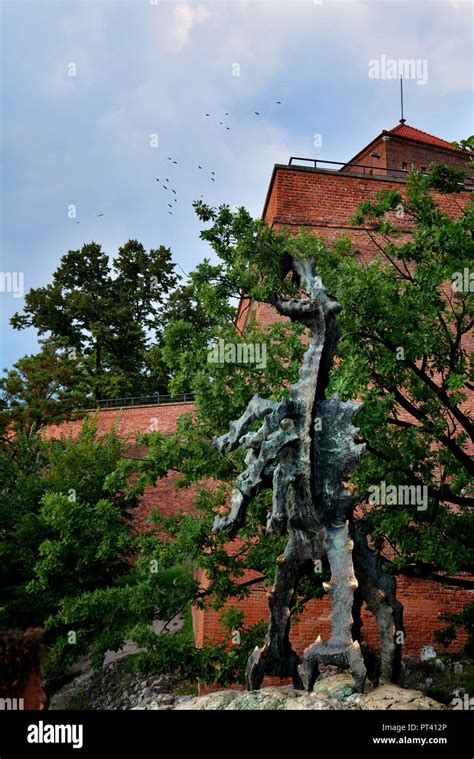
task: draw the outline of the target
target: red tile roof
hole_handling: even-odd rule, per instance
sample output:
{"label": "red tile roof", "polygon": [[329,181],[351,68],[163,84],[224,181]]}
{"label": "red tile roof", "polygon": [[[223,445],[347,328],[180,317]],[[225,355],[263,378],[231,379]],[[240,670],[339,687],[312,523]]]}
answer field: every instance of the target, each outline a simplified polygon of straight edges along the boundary
{"label": "red tile roof", "polygon": [[447,141],[415,128],[406,124],[399,124],[390,130],[383,130],[384,133],[390,133],[402,137],[447,149],[458,150],[458,148],[453,147],[452,144]]}

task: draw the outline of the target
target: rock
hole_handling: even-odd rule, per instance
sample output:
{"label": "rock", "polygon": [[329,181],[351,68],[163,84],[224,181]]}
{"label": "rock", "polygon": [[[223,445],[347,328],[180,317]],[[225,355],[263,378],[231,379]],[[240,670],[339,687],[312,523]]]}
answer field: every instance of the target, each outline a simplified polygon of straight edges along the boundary
{"label": "rock", "polygon": [[446,668],[444,663],[441,659],[437,658],[434,660],[434,664],[439,670],[443,671]]}
{"label": "rock", "polygon": [[145,708],[149,710],[170,710],[173,708],[171,704],[165,704],[156,700],[151,700]]}
{"label": "rock", "polygon": [[348,674],[338,674],[316,682],[312,693],[294,690],[291,686],[270,686],[257,691],[226,690],[200,697],[192,697],[185,701],[176,700],[175,710],[361,710],[399,710],[444,709],[445,707],[416,690],[405,690],[394,684],[384,684],[377,688],[372,688],[365,693],[356,693],[353,678]]}
{"label": "rock", "polygon": [[421,648],[420,655],[420,661],[428,661],[433,659],[437,659],[437,653],[432,645],[426,645]]}
{"label": "rock", "polygon": [[441,710],[445,708],[445,706],[424,695],[419,691],[409,689],[405,690],[396,685],[387,683],[374,690],[366,695],[363,708],[371,710],[424,710],[428,709]]}
{"label": "rock", "polygon": [[325,696],[340,699],[344,699],[350,696],[357,690],[353,678],[348,674],[336,674],[316,682],[313,689],[313,693],[323,697]]}
{"label": "rock", "polygon": [[187,702],[181,703],[176,706],[176,710],[220,710],[227,709],[232,700],[236,698],[243,693],[242,691],[232,690],[226,690],[217,693],[191,699]]}
{"label": "rock", "polygon": [[462,663],[460,662],[455,662],[453,668],[454,673],[456,674],[460,674],[464,671],[464,667]]}
{"label": "rock", "polygon": [[170,704],[174,703],[175,699],[174,695],[168,694],[159,694],[156,699],[159,703],[164,704]]}

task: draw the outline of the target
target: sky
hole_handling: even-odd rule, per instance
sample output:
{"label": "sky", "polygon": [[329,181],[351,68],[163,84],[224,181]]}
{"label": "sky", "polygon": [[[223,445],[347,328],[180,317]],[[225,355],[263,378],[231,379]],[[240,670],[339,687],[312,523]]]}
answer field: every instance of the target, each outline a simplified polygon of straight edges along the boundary
{"label": "sky", "polygon": [[[347,161],[382,130],[394,127],[400,117],[399,80],[385,77],[387,60],[417,60],[419,74],[404,82],[405,117],[410,125],[452,141],[473,134],[473,4],[465,0],[253,0],[178,2],[174,0],[32,0],[1,1],[1,114],[2,130],[0,232],[0,369],[39,349],[35,330],[13,331],[8,322],[12,314],[23,309],[24,294],[31,288],[47,285],[64,254],[94,240],[112,257],[128,239],[139,239],[147,249],[170,246],[174,259],[187,273],[212,252],[199,237],[201,226],[190,204],[200,198],[213,205],[245,206],[255,217],[261,214],[273,166],[294,156]],[[378,78],[373,78],[374,60],[380,63]]]}

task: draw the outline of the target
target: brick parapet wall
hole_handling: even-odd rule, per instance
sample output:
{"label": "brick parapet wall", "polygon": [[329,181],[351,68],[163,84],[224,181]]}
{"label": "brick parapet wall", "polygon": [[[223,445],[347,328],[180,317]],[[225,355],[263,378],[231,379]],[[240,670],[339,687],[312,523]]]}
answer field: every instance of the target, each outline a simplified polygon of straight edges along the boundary
{"label": "brick parapet wall", "polygon": [[57,438],[68,435],[77,436],[85,419],[93,419],[97,418],[99,434],[103,434],[116,428],[119,435],[134,442],[137,435],[158,431],[168,434],[177,431],[177,420],[180,415],[194,412],[194,402],[180,402],[182,403],[159,404],[139,406],[127,406],[112,408],[87,410],[83,416],[75,420],[64,422],[54,425],[49,425],[46,433],[48,438]]}

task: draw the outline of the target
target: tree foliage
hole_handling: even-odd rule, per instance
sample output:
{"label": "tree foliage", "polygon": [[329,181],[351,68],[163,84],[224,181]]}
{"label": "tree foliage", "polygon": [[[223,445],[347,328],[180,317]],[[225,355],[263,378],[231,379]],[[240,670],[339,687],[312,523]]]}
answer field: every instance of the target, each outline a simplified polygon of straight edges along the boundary
{"label": "tree foliage", "polygon": [[82,246],[81,250],[71,250],[63,256],[50,284],[30,290],[26,295],[24,312],[11,317],[11,325],[18,330],[31,326],[35,327],[41,335],[48,334],[64,341],[70,353],[80,355],[89,379],[89,387],[97,398],[141,395],[166,389],[167,377],[155,372],[162,367],[157,361],[156,352],[149,354],[150,340],[162,331],[162,313],[167,294],[174,288],[178,280],[169,249],[163,246],[148,251],[136,240],[128,240],[112,261],[99,244],[93,242]]}
{"label": "tree foliage", "polygon": [[64,348],[64,344],[60,339],[50,338],[41,342],[41,349],[37,354],[24,357],[18,360],[10,370],[5,370],[5,376],[0,379],[0,436],[5,442],[17,429],[26,432],[34,428],[38,430],[48,424],[78,416],[80,409],[91,405],[94,401],[87,392],[87,377],[83,363],[77,355],[71,354]]}

